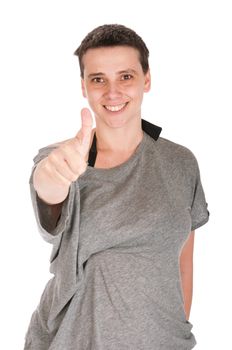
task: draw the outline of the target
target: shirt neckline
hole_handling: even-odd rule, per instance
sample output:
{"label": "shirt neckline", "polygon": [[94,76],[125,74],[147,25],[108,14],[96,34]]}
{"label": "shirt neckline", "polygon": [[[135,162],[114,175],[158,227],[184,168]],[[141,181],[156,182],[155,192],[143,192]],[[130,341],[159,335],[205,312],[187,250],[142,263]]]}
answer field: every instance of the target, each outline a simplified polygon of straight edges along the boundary
{"label": "shirt neckline", "polygon": [[92,174],[95,176],[99,176],[98,175],[102,178],[103,176],[107,176],[108,177],[125,171],[129,168],[134,164],[141,154],[146,143],[147,139],[147,137],[149,137],[143,129],[143,135],[142,139],[135,149],[131,156],[124,162],[116,166],[109,168],[97,168],[88,165],[86,171],[82,174],[84,175],[85,173]]}
{"label": "shirt neckline", "polygon": [[[162,128],[142,118],[141,119],[141,127],[143,131],[144,131],[152,138],[156,141],[157,141],[162,130]],[[96,136],[96,132],[95,132],[89,152],[88,163],[91,167],[94,167],[97,155],[97,147],[96,142],[97,144]]]}

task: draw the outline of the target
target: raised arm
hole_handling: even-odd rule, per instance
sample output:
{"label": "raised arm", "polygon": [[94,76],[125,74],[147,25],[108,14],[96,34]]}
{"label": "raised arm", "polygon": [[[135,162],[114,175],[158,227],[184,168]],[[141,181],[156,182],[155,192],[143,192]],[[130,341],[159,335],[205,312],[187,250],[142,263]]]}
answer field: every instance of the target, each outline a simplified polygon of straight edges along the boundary
{"label": "raised arm", "polygon": [[32,179],[34,188],[36,192],[37,197],[40,221],[42,226],[50,233],[56,226],[61,215],[63,204],[68,196],[71,183],[77,180],[80,175],[86,170],[89,151],[95,129],[92,129],[93,121],[92,115],[88,109],[84,108],[81,112],[82,124],[80,129],[74,138],[68,140],[60,143],[59,146],[52,150],[48,156],[44,158],[39,162],[34,170]]}

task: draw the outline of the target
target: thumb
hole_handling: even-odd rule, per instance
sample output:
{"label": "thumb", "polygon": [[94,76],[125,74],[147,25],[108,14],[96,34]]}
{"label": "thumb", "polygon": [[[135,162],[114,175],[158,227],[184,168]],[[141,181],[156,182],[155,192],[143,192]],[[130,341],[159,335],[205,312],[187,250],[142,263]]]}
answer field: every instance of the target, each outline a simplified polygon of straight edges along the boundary
{"label": "thumb", "polygon": [[80,131],[78,132],[77,136],[81,144],[84,155],[85,154],[88,152],[89,152],[90,143],[92,139],[94,130],[96,129],[93,129],[93,118],[91,113],[89,109],[87,108],[83,108],[81,111],[81,118],[82,122]]}

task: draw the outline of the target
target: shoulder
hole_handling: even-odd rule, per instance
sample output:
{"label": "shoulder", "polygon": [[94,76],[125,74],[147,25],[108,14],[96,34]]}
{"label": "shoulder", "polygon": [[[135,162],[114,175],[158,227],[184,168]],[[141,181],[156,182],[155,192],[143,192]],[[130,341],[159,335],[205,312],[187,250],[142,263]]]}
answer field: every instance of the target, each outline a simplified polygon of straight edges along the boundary
{"label": "shoulder", "polygon": [[196,157],[192,150],[191,150],[186,146],[173,141],[163,137],[159,137],[157,141],[151,138],[150,137],[152,147],[156,160],[158,156],[158,158],[160,163],[164,166],[171,170],[172,169],[178,169],[190,174],[192,173],[196,173],[198,169],[198,162]]}
{"label": "shoulder", "polygon": [[186,165],[191,165],[191,164],[195,165],[197,161],[196,157],[192,150],[190,150],[187,146],[180,144],[168,139],[161,137],[158,140],[158,148],[161,154],[165,155],[168,159],[172,159],[172,161],[186,163]]}
{"label": "shoulder", "polygon": [[195,158],[195,157],[192,151],[187,147],[186,146],[173,141],[162,137],[161,136],[158,140],[159,148],[164,152],[171,155],[171,156],[175,156],[179,157],[180,156],[188,159],[191,158]]}

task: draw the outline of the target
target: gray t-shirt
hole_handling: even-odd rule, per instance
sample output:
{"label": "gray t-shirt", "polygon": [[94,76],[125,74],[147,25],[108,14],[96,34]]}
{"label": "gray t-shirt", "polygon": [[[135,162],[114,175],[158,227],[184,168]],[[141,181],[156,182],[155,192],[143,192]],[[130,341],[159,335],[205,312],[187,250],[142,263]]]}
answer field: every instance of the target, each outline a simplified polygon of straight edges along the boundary
{"label": "gray t-shirt", "polygon": [[[208,221],[209,215],[196,158],[190,150],[183,146],[161,137],[156,140],[143,131],[143,138],[133,154],[126,162],[109,169],[89,167],[71,186],[69,194],[63,205],[61,217],[55,229],[49,231],[49,225],[42,225],[41,205],[33,186],[31,173],[30,182],[32,201],[39,230],[45,240],[53,245],[50,260],[50,271],[55,276],[48,281],[36,310],[32,315],[25,341],[25,350],[190,350],[195,346],[196,340],[191,330],[193,325],[187,320],[185,315],[179,263],[180,252],[191,231],[196,229]],[[41,149],[34,159],[35,165],[52,150],[55,146],[49,146]]]}

